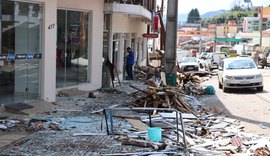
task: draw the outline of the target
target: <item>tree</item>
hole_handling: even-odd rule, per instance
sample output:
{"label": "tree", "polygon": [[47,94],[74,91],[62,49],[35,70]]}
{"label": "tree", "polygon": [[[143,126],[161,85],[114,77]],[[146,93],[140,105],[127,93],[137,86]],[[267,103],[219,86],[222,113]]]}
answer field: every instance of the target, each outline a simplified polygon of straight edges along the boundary
{"label": "tree", "polygon": [[200,15],[200,14],[197,8],[193,9],[189,12],[187,19],[187,23],[196,23],[201,20]]}

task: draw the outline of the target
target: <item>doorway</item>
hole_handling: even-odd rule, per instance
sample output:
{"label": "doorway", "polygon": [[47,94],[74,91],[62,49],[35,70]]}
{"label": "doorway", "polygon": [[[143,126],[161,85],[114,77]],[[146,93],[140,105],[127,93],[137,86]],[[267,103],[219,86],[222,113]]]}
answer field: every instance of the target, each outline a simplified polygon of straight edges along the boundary
{"label": "doorway", "polygon": [[56,87],[59,88],[78,85],[78,84],[87,82],[88,78],[87,79],[88,67],[88,45],[89,13],[87,12],[76,11],[64,10],[57,10],[57,52],[56,56],[57,60],[56,75]]}
{"label": "doorway", "polygon": [[42,32],[43,12],[43,8],[42,4],[21,2],[5,0],[0,1],[0,12],[1,16],[0,27],[1,31],[0,36],[1,51],[0,52],[0,102],[4,104],[10,104],[18,102],[23,102],[40,98],[40,79],[41,67],[42,59],[41,61],[42,53]]}

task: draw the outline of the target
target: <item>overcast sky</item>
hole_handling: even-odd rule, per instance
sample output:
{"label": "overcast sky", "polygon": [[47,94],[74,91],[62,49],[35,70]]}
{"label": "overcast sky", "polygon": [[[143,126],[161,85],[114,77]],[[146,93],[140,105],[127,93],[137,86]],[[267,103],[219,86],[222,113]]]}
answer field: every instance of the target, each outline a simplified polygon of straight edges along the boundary
{"label": "overcast sky", "polygon": [[[197,8],[201,15],[207,12],[211,11],[215,11],[224,9],[225,10],[229,10],[231,9],[233,5],[235,0],[178,0],[178,13],[183,14],[188,14],[193,8]],[[269,6],[270,4],[270,0],[252,0],[253,6]],[[168,2],[165,0],[165,4],[166,3]],[[157,3],[160,4],[160,2]],[[162,0],[157,0],[160,1]]]}

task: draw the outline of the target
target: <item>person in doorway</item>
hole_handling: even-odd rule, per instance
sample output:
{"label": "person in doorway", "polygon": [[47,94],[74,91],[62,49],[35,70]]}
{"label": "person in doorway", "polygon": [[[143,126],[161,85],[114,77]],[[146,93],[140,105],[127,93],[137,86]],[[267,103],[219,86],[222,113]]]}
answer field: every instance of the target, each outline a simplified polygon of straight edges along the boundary
{"label": "person in doorway", "polygon": [[134,57],[134,50],[133,52],[129,46],[127,49],[126,65],[127,76],[126,79],[129,80],[133,80],[133,73]]}

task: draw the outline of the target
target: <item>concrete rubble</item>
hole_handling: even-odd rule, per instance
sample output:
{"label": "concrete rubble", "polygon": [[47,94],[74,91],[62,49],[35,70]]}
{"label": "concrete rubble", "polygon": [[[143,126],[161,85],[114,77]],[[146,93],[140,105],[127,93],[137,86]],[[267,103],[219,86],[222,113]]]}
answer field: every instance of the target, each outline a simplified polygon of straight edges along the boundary
{"label": "concrete rubble", "polygon": [[[0,138],[6,135],[26,131],[29,135],[0,147],[0,155],[251,155],[266,156],[270,154],[270,137],[246,133],[240,121],[222,115],[222,110],[214,108],[207,108],[204,103],[198,101],[196,97],[202,98],[206,96],[200,83],[202,78],[192,75],[184,75],[180,76],[181,80],[176,87],[168,86],[162,82],[162,78],[150,77],[143,71],[138,71],[142,74],[137,74],[140,81],[126,81],[120,85],[114,88],[102,89],[91,93],[91,99],[86,91],[77,95],[58,94],[57,101],[53,104],[54,108],[49,111],[44,112],[33,115],[18,115],[6,117],[0,119]],[[161,128],[161,141],[154,141],[149,136],[149,127],[156,127]]]}

